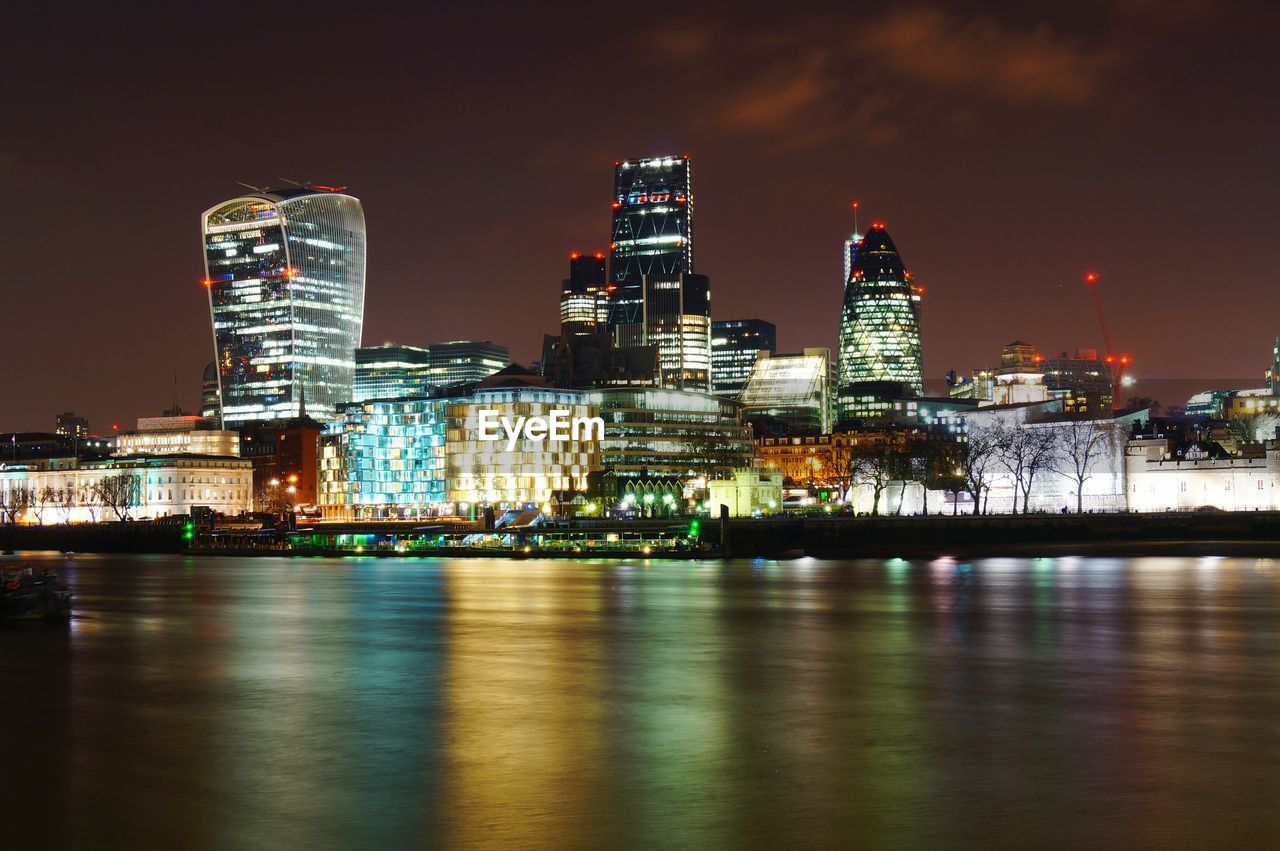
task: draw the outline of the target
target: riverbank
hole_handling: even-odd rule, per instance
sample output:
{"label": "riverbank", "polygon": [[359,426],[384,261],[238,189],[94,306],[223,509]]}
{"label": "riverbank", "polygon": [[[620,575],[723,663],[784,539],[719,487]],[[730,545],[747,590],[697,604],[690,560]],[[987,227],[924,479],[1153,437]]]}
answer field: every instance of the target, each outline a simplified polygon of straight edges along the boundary
{"label": "riverbank", "polygon": [[1280,512],[1217,512],[1189,514],[1125,514],[890,517],[788,517],[756,519],[611,522],[595,520],[561,526],[487,533],[470,529],[450,531],[407,524],[368,523],[312,526],[258,542],[241,537],[219,544],[215,536],[185,537],[183,525],[170,522],[0,528],[0,550],[47,550],[89,552],[170,553],[247,556],[327,556],[536,558],[815,558],[1078,555],[1082,556],[1213,555],[1280,557]]}

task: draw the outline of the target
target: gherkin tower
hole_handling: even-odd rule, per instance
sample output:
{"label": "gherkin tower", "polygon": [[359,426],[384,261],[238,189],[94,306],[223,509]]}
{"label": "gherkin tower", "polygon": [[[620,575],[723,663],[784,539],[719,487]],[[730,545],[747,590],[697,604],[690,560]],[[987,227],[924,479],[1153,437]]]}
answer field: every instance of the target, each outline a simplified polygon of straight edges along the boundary
{"label": "gherkin tower", "polygon": [[887,416],[892,412],[892,400],[919,396],[923,389],[922,353],[918,304],[919,296],[912,284],[897,250],[884,227],[876,223],[854,246],[841,314],[838,361],[838,418],[843,421]]}

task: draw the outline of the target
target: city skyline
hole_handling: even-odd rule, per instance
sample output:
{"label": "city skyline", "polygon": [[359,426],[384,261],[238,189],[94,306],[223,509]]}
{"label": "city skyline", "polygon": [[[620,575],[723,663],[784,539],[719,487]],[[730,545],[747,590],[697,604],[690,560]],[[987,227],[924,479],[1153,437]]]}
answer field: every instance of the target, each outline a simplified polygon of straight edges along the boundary
{"label": "city skyline", "polygon": [[[860,19],[864,55],[879,57],[894,38],[930,48],[921,68],[884,67],[865,98],[839,80],[869,80],[869,64],[831,57],[831,39],[809,26],[796,31],[807,42],[794,61],[753,22],[700,11],[638,62],[698,72],[660,129],[621,120],[593,82],[534,66],[527,82],[550,93],[533,111],[508,97],[488,103],[495,81],[478,72],[459,80],[464,137],[413,152],[395,142],[357,142],[392,116],[391,105],[361,104],[360,125],[278,150],[186,133],[191,106],[172,96],[195,84],[196,64],[178,61],[171,79],[154,78],[146,61],[186,49],[137,22],[117,49],[90,42],[92,15],[70,22],[50,54],[68,51],[63,64],[15,60],[15,104],[28,120],[0,157],[6,189],[26,214],[12,224],[6,286],[20,288],[33,316],[56,316],[77,344],[51,347],[37,321],[18,324],[15,343],[28,362],[0,379],[14,428],[47,430],[60,410],[86,414],[96,431],[172,404],[174,370],[182,406],[195,410],[209,343],[192,221],[201,209],[236,192],[234,180],[278,185],[277,174],[350,186],[369,214],[370,250],[364,343],[486,338],[510,346],[518,363],[536,359],[541,335],[558,327],[555,291],[567,250],[606,250],[610,231],[603,205],[613,162],[632,154],[684,151],[698,162],[698,268],[715,281],[714,320],[758,316],[778,324],[780,351],[835,345],[840,245],[852,227],[851,198],[905,243],[913,271],[928,289],[922,308],[926,380],[990,363],[1003,344],[1021,337],[1048,351],[1102,347],[1079,275],[1097,268],[1117,342],[1137,358],[1134,374],[1258,380],[1271,355],[1276,299],[1265,277],[1275,238],[1266,226],[1266,192],[1277,167],[1260,150],[1276,129],[1273,115],[1240,108],[1271,82],[1242,57],[1274,12],[1243,2],[1229,27],[1189,5],[1153,24],[1134,9],[1068,14],[1048,25],[1011,11],[825,12],[827,24]],[[560,43],[580,43],[584,24],[515,12],[492,37],[517,48],[525,26]],[[760,72],[729,80],[734,55],[707,64],[709,30],[732,29],[761,55]],[[536,216],[499,200],[522,174],[559,181]],[[1061,59],[1065,70],[1011,83],[997,72],[1030,50]],[[507,149],[474,138],[517,114],[528,120],[530,145]],[[398,66],[358,44],[370,56],[357,84],[394,86]],[[598,104],[607,121],[549,131],[578,102]],[[1251,309],[1203,307],[1220,280],[1244,292]],[[983,44],[1002,46],[966,77],[945,61]],[[123,243],[132,229],[147,231],[147,262],[127,264]],[[49,201],[103,178],[129,191],[80,194],[76,205]],[[647,32],[602,36],[596,50],[620,50],[646,42]],[[1213,229],[1215,252],[1185,252],[1181,243],[1205,226]],[[1160,96],[1176,90],[1202,105],[1196,123]],[[493,278],[496,297],[470,304],[456,295]],[[92,254],[95,272],[86,276],[84,254],[57,250],[54,234]],[[452,79],[427,73],[421,84],[438,96]],[[462,45],[441,43],[440,48],[476,72]],[[1203,50],[1220,58],[1206,78],[1195,65]],[[301,26],[319,30],[333,22],[322,9]],[[405,139],[420,142],[430,123],[409,124]],[[54,134],[62,115],[75,122],[76,134]],[[111,364],[128,364],[129,381],[113,380]],[[263,117],[268,106],[249,103],[245,120]],[[1150,75],[1141,69],[1152,57],[1170,66]],[[706,122],[696,118],[711,103],[724,105]],[[77,75],[90,66],[103,69],[92,82]],[[635,74],[652,86],[669,77]],[[1205,350],[1204,339],[1235,342]],[[149,47],[130,57],[132,40]],[[929,111],[944,100],[954,111]]]}

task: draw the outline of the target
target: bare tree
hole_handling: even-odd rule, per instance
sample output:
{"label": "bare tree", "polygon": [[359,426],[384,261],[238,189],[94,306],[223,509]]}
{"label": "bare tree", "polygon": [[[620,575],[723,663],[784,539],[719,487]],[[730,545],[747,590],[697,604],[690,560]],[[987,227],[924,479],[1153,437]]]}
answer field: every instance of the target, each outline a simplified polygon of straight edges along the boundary
{"label": "bare tree", "polygon": [[34,495],[34,489],[28,486],[15,484],[0,492],[0,513],[7,524],[15,524],[31,505]]}
{"label": "bare tree", "polygon": [[112,510],[118,521],[128,520],[130,509],[140,503],[140,487],[137,477],[126,473],[102,477],[96,486],[101,504]]}
{"label": "bare tree", "polygon": [[973,515],[982,513],[983,499],[987,493],[999,462],[1002,430],[998,425],[978,425],[969,428],[965,441],[958,445],[955,461],[960,481],[960,489],[969,493],[974,501]]}
{"label": "bare tree", "polygon": [[851,450],[850,471],[854,486],[865,483],[871,486],[873,493],[872,514],[878,514],[880,501],[882,494],[901,469],[903,455],[901,450],[897,447],[881,443],[869,443],[854,445]]}
{"label": "bare tree", "polygon": [[55,503],[56,499],[56,491],[50,484],[45,486],[33,489],[31,500],[31,508],[36,517],[39,524],[43,525],[45,512],[50,505]]}
{"label": "bare tree", "polygon": [[1023,514],[1028,513],[1030,492],[1036,475],[1043,470],[1052,468],[1058,449],[1058,437],[1055,428],[1029,426],[1025,424],[1014,424],[999,428],[999,461],[1014,479],[1013,513],[1017,514],[1017,498],[1020,490],[1023,498]]}
{"label": "bare tree", "polygon": [[69,484],[66,487],[58,489],[55,503],[57,511],[62,523],[68,523],[76,505],[76,489]]}
{"label": "bare tree", "polygon": [[98,485],[94,483],[80,484],[75,497],[76,503],[85,508],[89,515],[90,521],[94,523],[98,522],[103,505]]}
{"label": "bare tree", "polygon": [[1278,420],[1274,415],[1263,413],[1234,415],[1228,423],[1228,436],[1236,442],[1238,446],[1260,443],[1269,437],[1274,437]]}
{"label": "bare tree", "polygon": [[1077,513],[1083,513],[1083,490],[1085,482],[1092,477],[1092,469],[1096,462],[1107,454],[1115,451],[1120,439],[1120,429],[1114,422],[1091,420],[1073,420],[1061,428],[1058,458],[1063,462],[1063,468],[1058,470],[1059,474],[1074,481],[1076,485]]}

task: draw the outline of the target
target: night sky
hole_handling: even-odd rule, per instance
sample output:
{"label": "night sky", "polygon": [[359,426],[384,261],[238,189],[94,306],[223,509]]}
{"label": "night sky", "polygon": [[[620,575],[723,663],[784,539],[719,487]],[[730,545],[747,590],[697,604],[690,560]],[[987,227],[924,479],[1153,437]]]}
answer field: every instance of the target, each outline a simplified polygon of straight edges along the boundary
{"label": "night sky", "polygon": [[0,183],[6,203],[0,262],[6,369],[0,371],[0,429],[51,429],[58,411],[76,409],[100,432],[173,404],[194,408],[212,348],[199,233],[199,213],[248,185],[280,185],[280,178],[345,186],[363,202],[370,231],[364,342],[486,338],[509,345],[518,362],[537,358],[542,333],[557,330],[557,294],[570,251],[607,249],[613,161],[629,156],[687,152],[693,157],[696,271],[712,276],[714,318],[764,317],[778,324],[780,350],[835,344],[841,292],[841,242],[853,226],[849,200],[860,199],[863,224],[883,220],[926,293],[923,305],[925,368],[930,379],[996,362],[1001,344],[1020,337],[1049,352],[1102,344],[1081,273],[1099,270],[1112,335],[1144,378],[1260,377],[1280,328],[1275,195],[1280,186],[1279,9],[1260,2],[1075,2],[1067,4],[843,3],[829,5],[599,3],[582,7],[423,3],[392,12],[371,4],[82,4],[14,2],[6,5]]}

